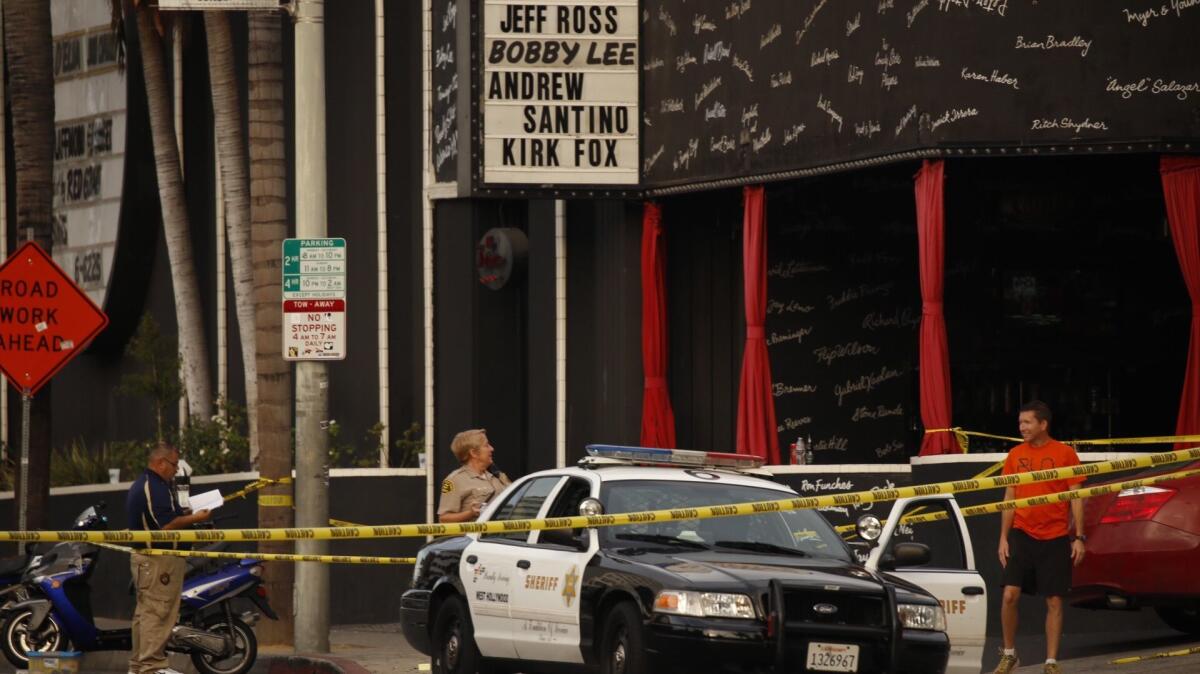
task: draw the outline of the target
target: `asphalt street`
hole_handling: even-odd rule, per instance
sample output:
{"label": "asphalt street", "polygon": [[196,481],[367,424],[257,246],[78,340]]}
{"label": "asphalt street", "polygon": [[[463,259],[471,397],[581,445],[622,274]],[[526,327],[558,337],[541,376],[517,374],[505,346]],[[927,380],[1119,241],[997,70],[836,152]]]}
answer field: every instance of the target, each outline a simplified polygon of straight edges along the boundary
{"label": "asphalt street", "polygon": [[[1144,672],[1200,672],[1200,653],[1195,654],[1142,660],[1129,664],[1110,664],[1113,659],[1129,656],[1146,656],[1200,646],[1200,642],[1194,635],[1184,635],[1169,629],[1132,631],[1116,629],[1122,624],[1121,614],[1113,614],[1113,631],[1066,635],[1060,648],[1060,664],[1066,673],[1077,672],[1123,674],[1140,674]],[[1045,642],[1041,635],[1018,637],[1017,650],[1023,666],[1018,670],[1021,674],[1040,672],[1045,658]],[[984,659],[984,672],[991,672],[999,657],[1001,641],[998,636],[988,638]]]}

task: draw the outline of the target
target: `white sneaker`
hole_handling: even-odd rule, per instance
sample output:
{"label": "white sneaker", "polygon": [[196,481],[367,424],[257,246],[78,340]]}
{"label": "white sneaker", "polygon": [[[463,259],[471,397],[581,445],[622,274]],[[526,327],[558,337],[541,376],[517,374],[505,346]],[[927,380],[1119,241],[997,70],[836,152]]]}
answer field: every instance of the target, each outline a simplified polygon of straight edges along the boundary
{"label": "white sneaker", "polygon": [[184,674],[184,673],[169,667],[157,670],[152,674]]}

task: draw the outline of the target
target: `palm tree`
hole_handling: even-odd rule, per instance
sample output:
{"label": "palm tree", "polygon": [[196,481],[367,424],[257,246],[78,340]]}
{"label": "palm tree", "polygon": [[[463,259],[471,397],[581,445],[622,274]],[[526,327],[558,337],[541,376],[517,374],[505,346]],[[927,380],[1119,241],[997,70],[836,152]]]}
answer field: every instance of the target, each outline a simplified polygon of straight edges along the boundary
{"label": "palm tree", "polygon": [[151,9],[143,3],[135,9],[141,58],[145,81],[164,234],[170,265],[174,292],[179,344],[190,416],[207,419],[211,416],[213,403],[211,380],[207,364],[207,348],[190,233],[190,223],[185,201],[179,156],[171,112],[171,90],[167,84],[162,41]]}
{"label": "palm tree", "polygon": [[[15,226],[20,238],[36,240],[48,253],[52,245],[52,190],[54,139],[54,93],[50,4],[41,0],[4,0],[2,4],[4,40],[7,62],[12,122],[16,212]],[[49,494],[49,463],[51,436],[51,393],[48,385],[43,387],[33,402],[29,429],[30,461],[28,472],[27,522],[30,528],[45,527]],[[26,492],[26,484],[18,484],[19,492]]]}
{"label": "palm tree", "polygon": [[[287,199],[281,19],[278,15],[264,12],[249,12],[249,84],[250,211],[255,305],[258,331],[257,340],[259,471],[265,478],[291,475],[292,378],[290,366],[282,359],[281,306],[281,244],[287,233]],[[257,635],[262,643],[291,643],[294,635],[293,602],[294,566],[286,563],[264,566],[264,582],[281,619],[258,624]],[[293,527],[293,512],[290,508],[259,506],[259,527]],[[259,543],[262,552],[291,552],[291,543]],[[263,494],[292,494],[288,486],[267,488]]]}
{"label": "palm tree", "polygon": [[245,132],[239,102],[237,75],[233,58],[233,45],[228,14],[223,11],[205,11],[204,17],[207,40],[210,81],[214,115],[215,141],[219,158],[220,176],[224,200],[227,238],[234,283],[235,305],[242,351],[251,464],[257,463],[259,447],[257,421],[258,384],[256,367],[254,283],[250,241],[250,201]]}

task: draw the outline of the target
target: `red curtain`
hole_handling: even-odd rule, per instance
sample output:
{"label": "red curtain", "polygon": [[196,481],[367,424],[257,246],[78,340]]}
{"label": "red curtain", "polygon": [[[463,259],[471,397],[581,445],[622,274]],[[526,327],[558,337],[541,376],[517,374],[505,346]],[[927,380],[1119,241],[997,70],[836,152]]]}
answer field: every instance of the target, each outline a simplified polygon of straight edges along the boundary
{"label": "red curtain", "polygon": [[[944,258],[944,209],[943,202],[944,162],[926,160],[916,176],[915,190],[919,244],[919,273],[923,307],[919,338],[920,409],[923,426],[927,429],[949,429],[951,422],[951,392],[948,349],[943,304]],[[919,455],[943,454],[958,451],[952,433],[939,432],[925,435]]]}
{"label": "red curtain", "polygon": [[[1187,362],[1175,433],[1180,435],[1200,433],[1200,157],[1163,156],[1160,160],[1160,170],[1168,219],[1177,256],[1192,305],[1192,314]],[[1190,446],[1196,443],[1181,443],[1178,447]]]}
{"label": "red curtain", "polygon": [[764,457],[769,464],[780,464],[780,453],[769,363],[764,331],[767,297],[765,199],[764,186],[744,187],[743,261],[745,317],[747,334],[741,373],[739,392],[736,452]]}
{"label": "red curtain", "polygon": [[642,346],[643,368],[645,380],[640,441],[641,446],[668,448],[675,448],[675,424],[666,381],[666,364],[668,345],[664,259],[662,244],[661,209],[657,204],[646,202],[643,208],[643,225],[641,259],[642,317]]}

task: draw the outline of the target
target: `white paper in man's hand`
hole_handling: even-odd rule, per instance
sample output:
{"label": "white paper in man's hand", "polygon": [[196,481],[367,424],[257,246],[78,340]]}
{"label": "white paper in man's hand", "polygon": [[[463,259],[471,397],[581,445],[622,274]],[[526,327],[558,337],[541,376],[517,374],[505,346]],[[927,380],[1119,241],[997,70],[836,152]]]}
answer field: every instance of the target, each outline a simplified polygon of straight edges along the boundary
{"label": "white paper in man's hand", "polygon": [[205,509],[211,511],[223,506],[224,500],[219,490],[212,490],[198,494],[189,495],[192,512],[198,512]]}

